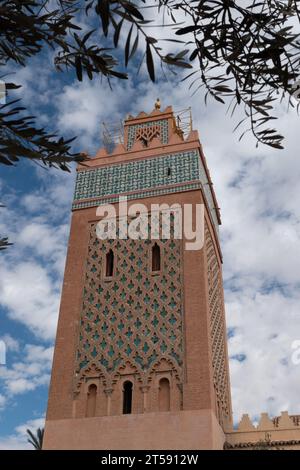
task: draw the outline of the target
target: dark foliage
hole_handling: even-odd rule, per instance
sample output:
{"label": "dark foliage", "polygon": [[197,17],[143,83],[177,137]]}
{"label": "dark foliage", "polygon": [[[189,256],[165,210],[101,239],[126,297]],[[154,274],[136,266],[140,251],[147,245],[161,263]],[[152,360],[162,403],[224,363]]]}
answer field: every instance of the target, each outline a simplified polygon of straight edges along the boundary
{"label": "dark foliage", "polygon": [[[2,238],[0,238],[0,251],[6,250],[5,249],[9,246],[13,244],[11,242],[10,244],[7,237],[6,237]],[[0,205],[0,208],[4,207],[1,203]]]}
{"label": "dark foliage", "polygon": [[29,437],[30,438],[26,440],[33,446],[35,450],[42,450],[43,441],[44,433],[44,429],[38,428],[36,432],[36,436],[31,430],[27,429],[26,431]]}
{"label": "dark foliage", "polygon": [[[57,0],[51,3],[46,0],[5,0],[0,3],[0,66],[12,61],[24,67],[28,58],[38,54],[46,44],[55,50],[55,65],[57,70],[74,69],[80,82],[85,74],[91,79],[96,75],[105,76],[110,83],[111,78],[126,79],[128,75],[118,68],[118,61],[112,50],[98,44],[119,46],[120,33],[126,26],[127,36],[124,47],[124,64],[126,68],[135,55],[143,39],[145,50],[142,60],[146,63],[150,79],[155,82],[155,55],[164,67],[195,68],[187,77],[191,80],[190,87],[196,91],[199,87],[206,87],[206,98],[210,96],[222,103],[227,102],[232,114],[239,105],[244,107],[245,117],[240,124],[249,122],[248,130],[252,131],[257,141],[281,149],[283,137],[269,124],[276,118],[273,112],[274,105],[286,96],[290,105],[293,86],[299,75],[299,38],[291,24],[292,20],[299,24],[299,0],[253,0],[248,2],[229,0],[154,0],[137,3],[127,0]],[[56,166],[67,171],[69,161],[84,159],[83,155],[71,153],[70,141],[54,135],[48,135],[44,129],[37,129],[33,117],[26,116],[25,109],[13,100],[0,108],[1,143],[0,148],[0,163],[12,165],[22,157],[40,161],[47,166]],[[163,26],[175,29],[179,41],[173,40],[175,49],[182,48],[179,52],[164,54],[161,44],[164,40],[147,35],[147,28],[159,26],[158,21],[145,19],[145,12],[153,18],[163,9],[166,19]],[[98,27],[83,34],[78,22],[78,14],[85,14],[92,25],[98,17],[102,38]],[[177,23],[177,13],[184,14],[184,23]],[[8,90],[16,88],[15,84],[8,84]]]}
{"label": "dark foliage", "polygon": [[191,61],[197,61],[197,69],[194,73],[192,87],[204,86],[207,90],[206,96],[210,95],[222,103],[229,97],[231,101],[229,107],[233,113],[238,105],[244,105],[245,117],[240,124],[246,121],[250,122],[250,129],[257,141],[275,148],[282,148],[283,137],[269,124],[276,118],[272,113],[274,104],[286,96],[289,104],[293,105],[291,99],[294,84],[299,74],[300,56],[299,52],[300,48],[299,36],[291,24],[293,20],[299,25],[299,1],[253,1],[245,2],[229,0],[216,1],[195,1],[183,2],[180,8],[186,12],[190,25],[178,30],[176,34],[184,37],[189,31],[193,36],[193,50],[190,56]]}
{"label": "dark foliage", "polygon": [[8,238],[6,237],[4,238],[0,238],[0,251],[3,250],[4,250],[9,246],[13,244],[8,242]]}

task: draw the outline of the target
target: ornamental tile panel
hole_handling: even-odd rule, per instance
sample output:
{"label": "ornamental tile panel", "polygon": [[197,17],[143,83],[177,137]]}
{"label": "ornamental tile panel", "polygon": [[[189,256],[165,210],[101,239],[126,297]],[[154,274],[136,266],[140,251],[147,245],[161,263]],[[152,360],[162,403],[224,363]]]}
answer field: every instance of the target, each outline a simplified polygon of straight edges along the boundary
{"label": "ornamental tile panel", "polygon": [[205,227],[205,245],[207,264],[207,273],[209,301],[210,328],[212,351],[213,380],[219,412],[223,417],[230,415],[230,398],[229,380],[227,366],[226,341],[225,332],[225,316],[224,312],[222,279],[221,268],[218,261],[212,238],[207,225]]}
{"label": "ornamental tile panel", "polygon": [[128,200],[151,197],[203,188],[213,221],[218,234],[218,221],[212,193],[206,173],[197,150],[189,151],[131,162],[123,163],[87,170],[79,171],[77,174],[73,206],[73,210],[118,202],[119,195],[126,195]]}
{"label": "ornamental tile panel", "polygon": [[[154,275],[151,271],[151,240],[99,240],[96,235],[96,223],[91,223],[85,275],[75,370],[75,389],[79,387],[86,370],[93,365],[100,368],[107,383],[112,383],[119,369],[123,367],[128,360],[136,367],[142,382],[149,380],[152,369],[157,361],[166,359],[181,382],[182,377],[183,355],[183,305],[181,259],[182,255],[182,241],[174,239],[159,241],[161,253],[161,271]],[[114,276],[109,280],[104,276],[106,253],[111,249],[114,253]]]}
{"label": "ornamental tile panel", "polygon": [[181,183],[199,180],[199,156],[196,150],[173,154],[131,162],[111,165],[90,170],[79,171],[77,174],[74,199],[76,202],[84,199],[97,198],[136,191],[145,190],[163,186],[168,186]]}

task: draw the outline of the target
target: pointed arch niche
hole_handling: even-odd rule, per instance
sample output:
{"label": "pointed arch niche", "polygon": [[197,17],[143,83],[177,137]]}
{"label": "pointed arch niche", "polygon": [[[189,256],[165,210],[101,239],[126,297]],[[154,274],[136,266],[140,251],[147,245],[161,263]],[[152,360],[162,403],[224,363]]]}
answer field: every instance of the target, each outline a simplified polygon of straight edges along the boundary
{"label": "pointed arch niche", "polygon": [[152,246],[151,253],[151,269],[152,273],[157,273],[161,272],[161,267],[162,263],[161,256],[161,249],[159,245],[155,242]]}
{"label": "pointed arch niche", "polygon": [[133,384],[132,382],[127,380],[127,381],[124,382],[123,387],[123,414],[131,414],[132,412],[132,398],[133,388]]}
{"label": "pointed arch niche", "polygon": [[86,417],[94,417],[96,413],[96,409],[97,391],[97,387],[95,384],[91,384],[88,388],[87,398],[86,413]]}
{"label": "pointed arch niche", "polygon": [[170,383],[168,379],[166,378],[162,378],[159,382],[159,390],[158,397],[159,411],[170,411]]}

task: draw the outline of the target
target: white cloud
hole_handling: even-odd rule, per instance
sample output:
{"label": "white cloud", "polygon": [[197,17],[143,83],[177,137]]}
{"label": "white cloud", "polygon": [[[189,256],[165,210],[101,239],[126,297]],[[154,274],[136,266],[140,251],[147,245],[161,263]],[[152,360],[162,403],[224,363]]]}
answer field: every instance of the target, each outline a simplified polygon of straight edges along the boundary
{"label": "white cloud", "polygon": [[65,252],[65,245],[69,231],[69,226],[66,224],[62,224],[58,226],[53,226],[49,224],[37,221],[32,221],[23,227],[17,235],[16,242],[23,248],[21,249],[29,248],[34,251],[34,257],[38,256],[47,261],[47,263],[51,263],[52,270],[57,270],[59,274],[63,273]]}
{"label": "white cloud", "polygon": [[[17,199],[21,206],[20,211],[23,215],[42,218],[46,221],[54,223],[61,220],[64,217],[68,219],[72,200],[76,173],[73,171],[72,173],[66,172],[56,169],[48,169],[37,167],[36,172],[38,179],[39,187],[28,193],[23,195],[21,199]],[[74,171],[74,163],[70,166]]]}
{"label": "white cloud", "polygon": [[286,296],[277,291],[262,293],[249,289],[249,291],[232,292],[227,295],[227,313],[229,327],[235,328],[235,335],[229,339],[229,351],[231,356],[245,354],[245,359],[242,363],[235,359],[231,359],[231,369],[233,389],[233,403],[236,417],[245,412],[249,412],[254,416],[266,410],[275,415],[287,409],[292,413],[299,413],[299,402],[298,397],[299,387],[298,382],[299,366],[292,363],[292,341],[300,338],[295,326],[299,325],[299,310],[300,296],[298,292],[293,295]]}
{"label": "white cloud", "polygon": [[26,435],[26,430],[28,429],[33,430],[33,431],[38,429],[39,428],[43,428],[45,423],[45,418],[43,417],[39,418],[38,418],[31,420],[28,421],[24,424],[19,425],[16,427],[16,431],[19,435],[20,434]]}
{"label": "white cloud", "polygon": [[57,171],[51,172],[40,170],[39,177],[40,189],[35,189],[21,198],[10,188],[6,188],[7,207],[0,212],[4,216],[0,223],[0,233],[7,234],[14,245],[2,255],[3,262],[0,267],[0,303],[6,310],[9,318],[20,322],[27,326],[39,339],[54,340],[60,297],[61,281],[65,263],[66,245],[69,232],[69,222],[74,176]]}
{"label": "white cloud", "polygon": [[6,403],[6,397],[4,395],[0,394],[0,411],[3,407],[4,409],[4,407]]}
{"label": "white cloud", "polygon": [[15,432],[11,435],[2,437],[0,435],[0,450],[33,450],[32,445],[28,441],[28,436],[25,430],[30,429],[34,434],[38,428],[43,428],[45,420],[43,416],[42,418],[39,418],[27,421],[26,423],[20,425],[15,428]]}
{"label": "white cloud", "polygon": [[62,132],[68,132],[78,136],[76,142],[81,151],[89,151],[95,140],[98,145],[101,135],[103,121],[108,123],[123,119],[122,111],[129,99],[134,97],[135,91],[132,85],[128,83],[114,85],[112,91],[104,84],[100,85],[97,79],[93,82],[85,80],[84,82],[65,86],[62,94],[57,102],[58,118],[58,123]]}
{"label": "white cloud", "polygon": [[17,340],[10,335],[8,334],[4,334],[4,335],[0,337],[0,340],[4,341],[6,347],[6,351],[10,351],[15,352],[19,351],[19,344],[18,340]]}
{"label": "white cloud", "polygon": [[7,366],[1,366],[0,371],[0,382],[2,382],[4,395],[7,399],[11,400],[15,395],[19,395],[35,389],[40,386],[47,385],[49,381],[53,352],[53,347],[46,348],[39,345],[26,345],[23,350],[20,350],[20,358],[9,367]]}
{"label": "white cloud", "polygon": [[52,360],[53,352],[53,348],[51,347],[45,348],[43,347],[44,346],[28,344],[30,345],[26,345],[25,351],[26,355],[26,359],[28,362],[33,361],[44,363],[47,362],[50,364]]}
{"label": "white cloud", "polygon": [[56,325],[59,306],[59,290],[55,288],[53,281],[44,268],[33,261],[31,262],[20,262],[15,268],[3,266],[0,267],[0,290],[1,304],[7,309],[9,318],[19,321],[27,326],[38,336],[45,339],[53,339],[56,329]]}

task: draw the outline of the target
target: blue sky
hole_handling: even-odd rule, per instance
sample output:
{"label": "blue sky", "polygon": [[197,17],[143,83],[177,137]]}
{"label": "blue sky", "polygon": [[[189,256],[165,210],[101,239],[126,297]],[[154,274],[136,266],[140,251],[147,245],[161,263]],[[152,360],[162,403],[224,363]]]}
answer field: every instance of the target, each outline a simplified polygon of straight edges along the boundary
{"label": "blue sky", "polygon": [[[64,75],[53,72],[53,52],[47,51],[41,57],[31,60],[27,68],[17,71],[14,81],[23,85],[20,95],[42,125],[61,132],[65,137],[77,135],[76,148],[92,155],[101,143],[101,122],[116,120],[141,111],[150,112],[157,97],[161,98],[162,108],[172,104],[176,110],[192,106],[194,126],[199,132],[221,210],[223,224],[220,231],[224,260],[224,274],[231,377],[235,421],[246,411],[255,419],[263,410],[275,415],[284,410],[294,413],[300,412],[299,393],[300,389],[299,366],[292,363],[292,342],[300,337],[299,292],[300,274],[299,258],[300,252],[300,201],[299,119],[295,113],[286,111],[282,106],[277,109],[280,119],[277,124],[286,137],[286,150],[278,151],[263,147],[256,148],[254,139],[249,135],[240,142],[232,131],[240,115],[232,121],[225,113],[225,107],[214,101],[205,106],[201,91],[192,97],[187,85],[180,82],[180,77],[160,78],[157,84],[151,84],[144,69],[135,77],[134,63],[131,69],[132,78],[125,83],[115,81],[112,92],[105,82],[100,80],[77,82],[73,74]],[[0,448],[26,448],[25,428],[42,425],[45,414],[51,363],[70,220],[70,210],[74,186],[74,172],[67,174],[57,170],[46,170],[28,162],[22,162],[15,168],[0,167],[0,200],[7,206],[0,212],[0,234],[8,234],[14,245],[0,256],[0,337],[7,343],[7,364],[0,366]]]}

